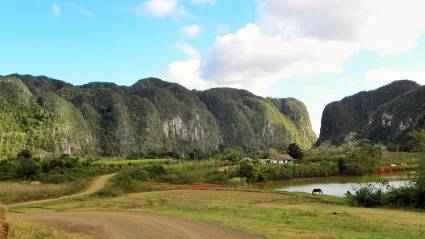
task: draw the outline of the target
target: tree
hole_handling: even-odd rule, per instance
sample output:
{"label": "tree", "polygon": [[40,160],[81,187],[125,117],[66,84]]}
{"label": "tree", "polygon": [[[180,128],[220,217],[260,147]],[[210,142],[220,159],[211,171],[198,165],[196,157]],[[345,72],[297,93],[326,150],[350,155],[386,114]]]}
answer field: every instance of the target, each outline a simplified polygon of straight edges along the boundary
{"label": "tree", "polygon": [[287,152],[290,156],[296,159],[300,159],[303,158],[304,154],[302,149],[300,148],[298,144],[294,143],[293,143],[289,145]]}
{"label": "tree", "polygon": [[256,177],[255,169],[254,165],[249,161],[248,160],[244,160],[240,163],[239,172],[240,177],[244,177],[249,181],[255,181],[255,175]]}
{"label": "tree", "polygon": [[35,160],[31,158],[18,158],[15,163],[15,171],[16,175],[18,178],[27,179],[34,179],[41,174],[42,170],[42,168],[40,164]]}
{"label": "tree", "polygon": [[225,161],[226,160],[228,160],[232,162],[236,162],[240,160],[244,157],[244,153],[242,149],[238,147],[228,147],[227,149],[226,147],[223,153]]}
{"label": "tree", "polygon": [[425,130],[423,129],[419,130],[414,130],[407,133],[406,136],[408,137],[407,144],[407,149],[410,151],[421,152],[425,152]]}

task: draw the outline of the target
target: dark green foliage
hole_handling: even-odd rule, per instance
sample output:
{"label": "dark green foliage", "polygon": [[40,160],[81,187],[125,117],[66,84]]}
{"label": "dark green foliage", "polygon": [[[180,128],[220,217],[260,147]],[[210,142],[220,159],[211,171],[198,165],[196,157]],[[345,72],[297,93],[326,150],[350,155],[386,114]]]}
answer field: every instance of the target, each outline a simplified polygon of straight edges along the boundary
{"label": "dark green foliage", "polygon": [[23,150],[17,154],[17,158],[25,159],[30,158],[32,158],[32,154],[28,149],[24,149],[26,150]]}
{"label": "dark green foliage", "polygon": [[223,158],[226,160],[233,162],[237,162],[243,158],[244,156],[244,152],[241,148],[237,147],[227,147],[229,148],[225,148],[223,152]]}
{"label": "dark green foliage", "polygon": [[14,163],[15,168],[14,169],[15,173],[15,177],[20,179],[29,180],[37,179],[40,175],[42,171],[42,168],[40,164],[37,160],[30,158],[17,158],[15,162]]}
{"label": "dark green foliage", "polygon": [[381,148],[375,146],[370,144],[366,144],[357,148],[351,149],[345,153],[347,158],[338,160],[338,166],[342,174],[355,175],[359,175],[373,172],[377,167],[380,160],[382,156],[382,152]]}
{"label": "dark green foliage", "polygon": [[58,158],[38,159],[29,157],[30,153],[26,152],[21,152],[17,158],[5,160],[0,160],[0,180],[36,180],[48,183],[60,183],[68,181],[74,181],[82,178],[91,177],[112,172],[118,170],[114,168],[102,165],[94,165],[88,160],[83,161],[76,157],[72,157],[68,155],[64,155]]}
{"label": "dark green foliage", "polygon": [[150,178],[153,179],[157,179],[163,176],[166,172],[165,167],[161,165],[150,165],[145,168],[145,169],[148,173]]}
{"label": "dark green foliage", "polygon": [[406,138],[402,144],[402,148],[407,151],[414,152],[425,152],[425,129],[420,129],[422,130],[413,130],[409,132],[406,134]]}
{"label": "dark green foliage", "polygon": [[254,166],[253,163],[247,160],[243,160],[240,164],[239,169],[239,176],[245,178],[250,182],[255,182],[257,179],[256,171]]}
{"label": "dark green foliage", "polygon": [[385,194],[384,193],[384,188],[386,185],[384,182],[381,186],[377,186],[373,184],[368,184],[356,190],[354,194],[348,194],[346,195],[349,199],[352,204],[358,206],[371,207],[375,207],[382,206],[384,199]]}
{"label": "dark green foliage", "polygon": [[366,138],[376,142],[392,144],[392,148],[398,148],[393,144],[405,141],[404,134],[413,129],[420,129],[425,127],[424,103],[425,103],[425,88],[412,81],[404,80],[400,81],[396,81],[390,84],[372,91],[362,92],[345,98],[340,101],[331,103],[327,105],[323,113],[320,137],[317,144],[328,142],[334,144],[341,144],[347,136],[354,133],[355,137],[360,138]]}
{"label": "dark green foliage", "polygon": [[384,183],[381,188],[374,187],[370,185],[367,185],[359,189],[353,194],[348,196],[351,203],[358,206],[371,207],[387,206],[394,207],[401,207],[420,208],[425,209],[425,162],[423,162],[417,173],[416,178],[412,184],[398,188],[389,188],[385,193],[382,188],[386,187],[388,189],[388,185]]}
{"label": "dark green foliage", "polygon": [[92,83],[82,86],[75,86],[42,76],[38,77],[16,75],[0,77],[0,159],[11,158],[24,149],[28,149],[37,157],[58,157],[63,154],[83,156],[156,157],[173,157],[185,159],[204,159],[214,154],[224,147],[239,147],[250,151],[284,148],[291,142],[296,142],[304,147],[309,147],[315,139],[305,107],[301,102],[291,99],[265,99],[245,91],[230,89],[214,89],[203,92],[190,91],[179,85],[152,78],[141,80],[131,87],[119,86],[109,83]]}
{"label": "dark green foliage", "polygon": [[[306,147],[310,147],[315,140],[315,135],[311,129],[311,125],[308,119],[308,112],[302,109],[304,105],[300,102],[289,107],[297,107],[301,104],[300,111],[294,110],[298,112],[299,118],[286,115],[289,111],[280,111],[276,105],[271,100],[256,96],[247,91],[227,88],[215,88],[199,93],[201,99],[215,117],[219,123],[221,135],[223,139],[222,147],[228,147],[237,146],[241,147],[246,151],[254,151],[263,149],[286,147],[291,142],[296,142]],[[300,119],[307,120],[304,122],[297,122],[295,118]],[[285,101],[285,99],[280,100]]]}
{"label": "dark green foliage", "polygon": [[302,159],[304,155],[303,151],[299,146],[298,144],[294,143],[293,143],[288,146],[288,148],[287,153],[291,156],[296,159]]}

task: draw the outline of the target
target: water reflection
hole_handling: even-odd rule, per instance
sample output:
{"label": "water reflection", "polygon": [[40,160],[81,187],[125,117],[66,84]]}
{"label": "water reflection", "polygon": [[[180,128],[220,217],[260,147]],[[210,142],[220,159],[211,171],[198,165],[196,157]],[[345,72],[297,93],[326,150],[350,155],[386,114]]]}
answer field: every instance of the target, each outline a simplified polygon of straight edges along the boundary
{"label": "water reflection", "polygon": [[299,179],[284,181],[274,182],[256,185],[256,187],[267,189],[273,189],[279,191],[298,192],[302,192],[311,193],[313,189],[318,188],[322,189],[324,194],[336,196],[340,197],[344,197],[346,192],[349,191],[353,192],[354,190],[367,183],[371,183],[376,184],[378,187],[380,183],[376,182],[384,180],[388,181],[389,185],[393,187],[399,187],[407,185],[411,180],[413,174],[394,174],[392,175],[377,175],[357,177],[337,177],[319,178],[303,179]]}

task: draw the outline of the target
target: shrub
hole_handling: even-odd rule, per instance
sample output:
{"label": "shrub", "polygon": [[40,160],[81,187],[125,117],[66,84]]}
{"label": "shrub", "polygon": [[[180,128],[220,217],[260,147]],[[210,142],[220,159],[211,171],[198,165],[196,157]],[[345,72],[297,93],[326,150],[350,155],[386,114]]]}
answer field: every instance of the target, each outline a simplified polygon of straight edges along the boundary
{"label": "shrub", "polygon": [[39,162],[31,158],[18,158],[15,162],[15,168],[14,170],[16,174],[16,177],[20,179],[35,179],[41,174],[42,170],[42,168]]}
{"label": "shrub", "polygon": [[252,182],[256,181],[256,171],[254,165],[249,161],[243,161],[240,163],[239,170],[239,176],[243,178],[245,178],[249,181]]}
{"label": "shrub", "polygon": [[296,159],[300,159],[303,158],[304,154],[302,149],[300,148],[298,144],[294,143],[293,143],[288,146],[288,148],[287,153],[292,157]]}
{"label": "shrub", "polygon": [[243,158],[244,157],[244,153],[242,149],[238,147],[229,147],[224,149],[223,154],[224,159],[233,162],[237,162]]}
{"label": "shrub", "polygon": [[367,144],[360,147],[349,150],[346,154],[347,154],[346,158],[339,161],[339,166],[341,173],[345,174],[354,175],[359,175],[372,172],[376,169],[380,160],[382,156],[382,149],[373,145]]}
{"label": "shrub", "polygon": [[354,194],[348,194],[346,195],[350,201],[352,205],[367,207],[375,207],[382,206],[384,202],[384,192],[383,187],[388,185],[384,183],[380,186],[376,186],[375,184],[370,183],[366,185],[356,190],[355,190]]}
{"label": "shrub", "polygon": [[159,165],[150,165],[145,168],[145,169],[148,173],[150,178],[153,179],[157,179],[165,175],[166,171],[164,167],[165,166]]}

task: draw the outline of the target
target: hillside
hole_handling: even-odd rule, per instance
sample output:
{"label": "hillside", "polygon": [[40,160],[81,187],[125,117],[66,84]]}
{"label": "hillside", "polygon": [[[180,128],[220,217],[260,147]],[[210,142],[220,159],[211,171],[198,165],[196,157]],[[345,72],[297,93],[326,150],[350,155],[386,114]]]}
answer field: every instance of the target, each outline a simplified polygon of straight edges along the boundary
{"label": "hillside", "polygon": [[81,86],[76,86],[42,76],[38,77],[27,75],[12,75],[0,77],[0,158],[14,157],[22,149],[29,149],[39,156],[67,154],[103,156],[117,156],[124,157],[165,154],[170,154],[177,157],[189,157],[193,154],[210,154],[229,146],[238,146],[248,150],[255,150],[272,148],[282,148],[295,141],[305,147],[310,147],[317,138],[312,130],[307,110],[303,103],[294,99],[275,99],[263,98],[246,91],[226,88],[211,89],[203,92],[191,91],[175,83],[171,83],[153,78],[143,79],[131,86],[119,86],[112,83],[92,83]]}
{"label": "hillside", "polygon": [[335,144],[341,143],[347,135],[354,133],[357,138],[366,138],[376,142],[388,143],[399,141],[407,131],[424,127],[425,113],[425,87],[408,80],[401,80],[392,83],[372,91],[362,92],[352,96],[346,97],[340,101],[328,104],[325,108],[322,117],[322,125],[318,145],[326,141]]}

